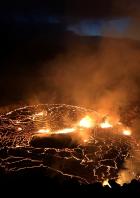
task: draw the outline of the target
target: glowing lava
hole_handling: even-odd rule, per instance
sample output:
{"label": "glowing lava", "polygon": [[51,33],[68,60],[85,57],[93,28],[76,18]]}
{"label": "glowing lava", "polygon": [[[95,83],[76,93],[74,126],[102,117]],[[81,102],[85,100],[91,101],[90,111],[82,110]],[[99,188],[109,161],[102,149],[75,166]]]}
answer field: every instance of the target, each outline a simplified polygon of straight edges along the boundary
{"label": "glowing lava", "polygon": [[113,126],[114,125],[110,124],[108,120],[106,120],[100,124],[100,127],[103,128],[112,128]]}
{"label": "glowing lava", "polygon": [[[98,115],[94,112],[80,107],[61,104],[62,105],[56,104],[41,104],[41,105],[25,107],[17,109],[1,116],[0,119],[1,126],[0,127],[1,145],[0,150],[0,165],[6,174],[22,174],[27,171],[31,170],[36,170],[36,166],[42,173],[42,166],[48,176],[52,177],[52,174],[65,177],[73,178],[81,182],[87,183],[102,182],[103,187],[104,186],[110,187],[109,180],[113,179],[120,183],[129,182],[132,177],[126,178],[128,171],[130,171],[130,175],[135,179],[140,178],[139,172],[131,167],[131,161],[133,166],[139,159],[135,153],[137,154],[140,149],[137,141],[133,135],[133,128],[128,127],[122,123],[112,119],[112,115],[106,116],[102,115]],[[130,168],[124,172],[124,167]],[[125,163],[130,161],[130,166]],[[107,128],[107,130],[101,130],[101,128]],[[119,172],[123,169],[123,173]]]}
{"label": "glowing lava", "polygon": [[91,117],[87,116],[83,118],[82,118],[76,126],[72,128],[65,128],[60,130],[54,131],[49,130],[51,129],[44,129],[46,128],[38,130],[38,133],[47,134],[47,133],[50,134],[62,134],[71,133],[79,129],[78,127],[81,127],[81,131],[83,127],[84,128],[88,128],[86,129],[91,128],[94,126],[94,123]]}
{"label": "glowing lava", "polygon": [[17,131],[21,131],[23,129],[20,127],[18,127]]}
{"label": "glowing lava", "polygon": [[81,127],[86,128],[90,128],[94,127],[94,123],[95,124],[91,117],[89,116],[88,116],[84,117],[84,118],[80,120],[79,125]]}
{"label": "glowing lava", "polygon": [[130,129],[124,129],[123,131],[123,135],[130,136],[132,133]]}
{"label": "glowing lava", "polygon": [[51,131],[48,129],[41,129],[37,131],[40,133],[49,133]]}
{"label": "glowing lava", "polygon": [[105,186],[109,186],[111,189],[111,185],[109,184],[109,180],[107,179],[103,181],[102,185]]}
{"label": "glowing lava", "polygon": [[75,131],[77,129],[73,128],[64,128],[64,129],[56,131],[51,131],[48,129],[41,129],[37,132],[42,133],[47,134],[45,133],[52,134],[62,134],[71,133]]}
{"label": "glowing lava", "polygon": [[73,128],[64,128],[66,129],[59,130],[55,132],[51,132],[57,134],[62,134],[71,133],[75,131],[77,129]]}

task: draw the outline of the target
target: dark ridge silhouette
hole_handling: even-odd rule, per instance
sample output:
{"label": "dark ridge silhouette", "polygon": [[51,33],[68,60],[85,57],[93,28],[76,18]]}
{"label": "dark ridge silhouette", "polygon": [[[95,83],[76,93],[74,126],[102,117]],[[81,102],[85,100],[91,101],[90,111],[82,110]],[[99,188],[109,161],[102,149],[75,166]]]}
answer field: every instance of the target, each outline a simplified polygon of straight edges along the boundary
{"label": "dark ridge silhouette", "polygon": [[39,193],[40,195],[44,193],[49,193],[53,194],[62,193],[73,193],[84,194],[103,193],[140,193],[140,182],[136,180],[132,180],[131,183],[127,184],[123,184],[123,187],[118,184],[113,180],[109,181],[110,186],[111,184],[111,189],[108,185],[103,187],[101,183],[87,184],[80,184],[76,179],[72,178],[71,179],[67,177],[64,179],[61,178],[61,176],[54,176],[51,178],[46,175],[45,177],[43,169],[42,167],[42,170],[38,171],[35,169],[31,171],[25,171],[23,175],[21,174],[19,175],[17,174],[13,176],[5,176],[7,177],[1,175],[1,179],[0,183],[1,187],[2,190],[7,189],[13,189],[16,194],[17,192],[16,188],[20,191],[23,191],[24,194],[26,190],[27,190],[33,194]]}
{"label": "dark ridge silhouette", "polygon": [[102,183],[99,182],[91,184],[86,184],[81,181],[80,183],[76,178],[70,177],[66,175],[65,176],[60,174],[61,173],[54,173],[54,171],[50,169],[47,169],[42,166],[43,167],[37,168],[39,167],[29,168],[25,169],[8,174],[7,174],[1,166],[0,171],[0,186],[1,192],[8,193],[12,194],[10,193],[18,194],[18,192],[22,192],[23,194],[26,192],[33,194],[39,193],[39,195],[44,195],[44,193],[48,195],[48,193],[54,194],[61,193],[74,193],[83,194],[88,195],[86,194],[103,193],[140,193],[140,183],[139,181],[134,179],[128,184],[124,183],[122,187],[114,181],[116,180],[109,180],[109,185],[110,183],[111,188],[108,186],[102,186]]}

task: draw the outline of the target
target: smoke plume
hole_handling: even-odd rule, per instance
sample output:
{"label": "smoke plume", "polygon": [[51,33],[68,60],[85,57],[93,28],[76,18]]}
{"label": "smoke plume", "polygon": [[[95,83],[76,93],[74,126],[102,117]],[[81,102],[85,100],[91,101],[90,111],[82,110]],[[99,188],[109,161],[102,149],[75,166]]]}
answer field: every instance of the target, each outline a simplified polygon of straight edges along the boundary
{"label": "smoke plume", "polygon": [[63,101],[68,102],[87,107],[93,107],[94,109],[108,113],[113,112],[117,113],[119,107],[126,104],[138,99],[139,93],[140,65],[139,67],[140,59],[139,53],[140,47],[135,42],[123,41],[117,41],[105,39],[99,42],[96,50],[92,49],[82,48],[83,49],[73,47],[64,55],[58,56],[55,60],[50,63],[51,70],[49,74],[49,79],[45,75],[45,69],[48,65],[44,65],[43,74],[44,81],[50,84],[59,94]]}

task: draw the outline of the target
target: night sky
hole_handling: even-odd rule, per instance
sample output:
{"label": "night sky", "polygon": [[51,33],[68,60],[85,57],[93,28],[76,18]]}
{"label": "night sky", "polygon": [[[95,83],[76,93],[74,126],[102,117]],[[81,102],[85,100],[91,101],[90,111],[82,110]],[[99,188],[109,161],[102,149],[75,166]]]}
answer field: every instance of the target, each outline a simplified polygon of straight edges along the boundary
{"label": "night sky", "polygon": [[[140,2],[137,0],[132,1],[130,0],[117,1],[109,0],[95,0],[79,1],[81,0],[73,1],[68,0],[64,1],[47,1],[43,0],[39,1],[11,1],[2,1],[0,7],[0,19],[3,24],[10,26],[15,25],[20,26],[31,25],[35,26],[44,25],[44,27],[49,24],[60,24],[60,28],[64,27],[64,31],[71,31],[78,35],[91,36],[100,36],[119,37],[136,39],[140,39],[139,35],[140,31],[140,16],[139,12]],[[3,31],[3,26],[0,30]]]}

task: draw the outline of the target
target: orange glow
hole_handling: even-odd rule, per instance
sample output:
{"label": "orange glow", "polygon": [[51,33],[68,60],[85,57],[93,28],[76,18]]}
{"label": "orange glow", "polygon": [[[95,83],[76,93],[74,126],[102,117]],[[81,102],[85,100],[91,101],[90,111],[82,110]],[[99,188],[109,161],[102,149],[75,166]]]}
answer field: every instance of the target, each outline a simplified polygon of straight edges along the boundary
{"label": "orange glow", "polygon": [[62,134],[71,133],[75,131],[77,129],[73,128],[66,128],[61,130],[55,131],[53,131],[53,132],[48,129],[41,129],[37,132],[41,133],[45,133],[44,134],[46,133],[51,134]]}
{"label": "orange glow", "polygon": [[40,133],[49,133],[51,131],[48,129],[41,129],[37,131]]}
{"label": "orange glow", "polygon": [[62,134],[74,132],[76,129],[74,128],[67,128],[60,130],[59,130],[51,133],[58,134]]}
{"label": "orange glow", "polygon": [[132,133],[130,129],[124,129],[123,131],[123,135],[130,136]]}
{"label": "orange glow", "polygon": [[18,127],[17,131],[21,131],[23,129],[20,127]]}
{"label": "orange glow", "polygon": [[42,112],[34,114],[36,115],[34,116],[43,116],[44,114],[43,110]]}
{"label": "orange glow", "polygon": [[94,127],[94,122],[91,117],[88,116],[84,117],[84,118],[80,120],[79,125],[81,127],[86,128],[90,128]]}
{"label": "orange glow", "polygon": [[112,128],[113,126],[114,125],[110,124],[108,120],[106,120],[100,124],[100,127],[103,128]]}
{"label": "orange glow", "polygon": [[102,185],[105,186],[109,186],[111,189],[111,186],[108,181],[108,179],[107,179],[103,181]]}
{"label": "orange glow", "polygon": [[43,117],[44,113],[43,111],[35,114],[34,114],[32,119],[34,120],[39,117]]}

